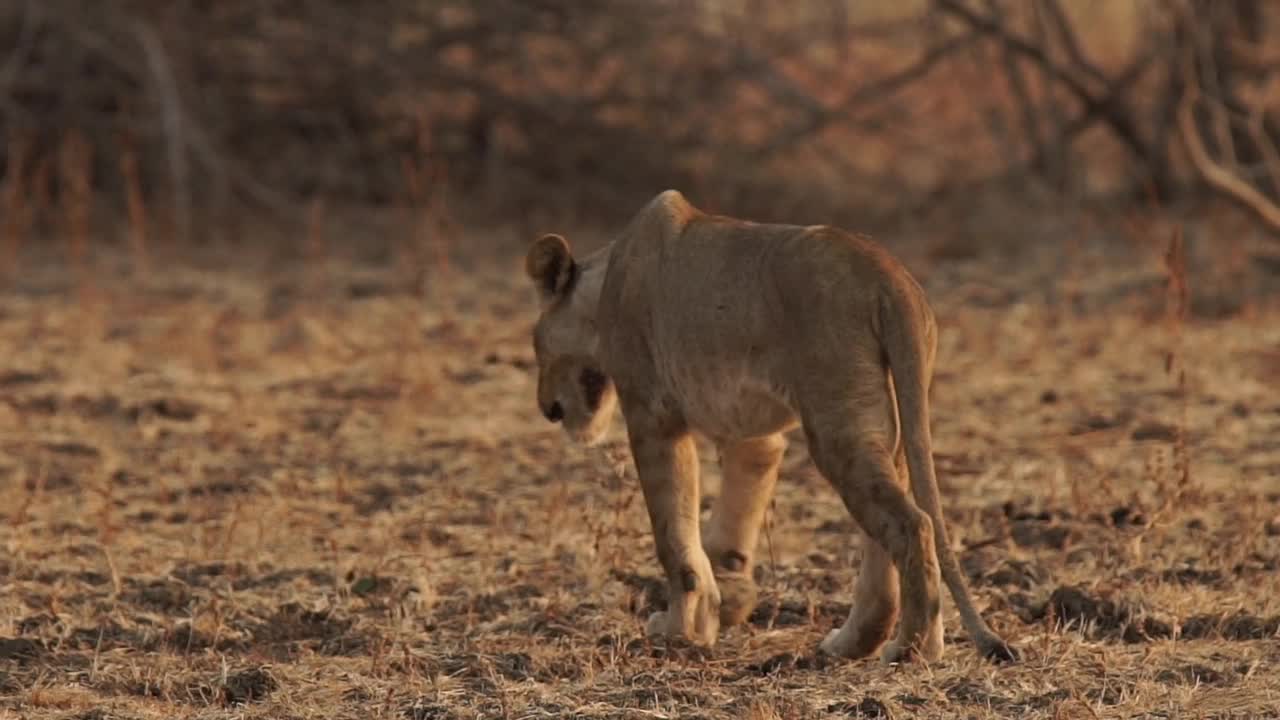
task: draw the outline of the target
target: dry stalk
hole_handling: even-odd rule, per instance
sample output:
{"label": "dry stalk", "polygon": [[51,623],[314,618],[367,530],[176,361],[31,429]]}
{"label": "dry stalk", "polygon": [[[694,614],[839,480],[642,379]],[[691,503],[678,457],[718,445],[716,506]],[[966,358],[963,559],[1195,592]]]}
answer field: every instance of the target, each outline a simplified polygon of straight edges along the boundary
{"label": "dry stalk", "polygon": [[395,695],[395,688],[389,686],[385,695],[381,709],[381,717],[391,717],[393,702]]}
{"label": "dry stalk", "polygon": [[126,133],[121,136],[119,162],[121,175],[124,185],[129,223],[129,239],[136,269],[145,276],[149,268],[148,245],[148,212],[141,183],[138,159],[135,142],[131,134]]}
{"label": "dry stalk", "polygon": [[50,153],[40,154],[32,170],[28,187],[28,219],[31,227],[35,227],[42,222],[47,222],[53,209],[53,193],[52,189],[55,158]]}
{"label": "dry stalk", "polygon": [[[442,298],[453,299],[452,284],[451,253],[449,239],[456,229],[447,203],[447,172],[441,164],[435,171],[433,181],[434,192],[431,201],[430,216],[433,220],[434,255],[437,283]],[[448,317],[452,315],[452,300],[444,306]]]}
{"label": "dry stalk", "polygon": [[15,132],[9,138],[7,150],[8,161],[4,178],[0,182],[0,212],[3,216],[0,222],[0,270],[7,272],[16,269],[18,250],[30,229],[31,219],[30,207],[25,196],[24,179],[28,162],[30,144],[28,139]]}
{"label": "dry stalk", "polygon": [[[451,273],[448,235],[452,229],[452,225],[445,196],[448,178],[445,166],[441,162],[429,166],[430,193],[424,221],[428,222],[434,239],[435,267],[438,282],[447,295],[449,281]],[[430,157],[431,131],[428,114],[423,110],[419,113],[417,127],[417,143],[420,156],[424,158]]]}
{"label": "dry stalk", "polygon": [[116,563],[108,545],[99,543],[99,548],[102,552],[108,567],[112,584],[113,594],[113,599],[119,597],[122,592],[122,580]]}
{"label": "dry stalk", "polygon": [[330,466],[334,476],[334,490],[335,502],[341,505],[347,503],[351,497],[347,487],[347,473],[342,461],[343,449],[343,442],[337,437],[331,439]]}
{"label": "dry stalk", "polygon": [[1156,473],[1158,506],[1151,514],[1149,521],[1133,540],[1135,549],[1147,532],[1157,526],[1159,520],[1184,503],[1194,490],[1191,480],[1190,455],[1187,439],[1188,409],[1188,388],[1183,351],[1184,341],[1184,327],[1189,308],[1189,301],[1185,249],[1181,227],[1177,226],[1173,231],[1164,259],[1167,276],[1167,320],[1171,343],[1165,355],[1165,373],[1174,377],[1178,404],[1172,462],[1168,470]]}
{"label": "dry stalk", "polygon": [[226,522],[223,532],[223,536],[221,540],[222,548],[222,556],[225,558],[231,558],[231,547],[236,531],[239,527],[243,502],[237,501],[233,505]]}
{"label": "dry stalk", "polygon": [[105,627],[100,626],[92,658],[89,679],[90,684],[95,683],[100,665],[102,643],[105,633]]}
{"label": "dry stalk", "polygon": [[99,507],[95,517],[97,524],[99,542],[105,547],[112,543],[119,529],[114,519],[113,510],[116,504],[111,468],[105,465],[96,473],[98,481],[89,486],[89,491],[98,498]]}
{"label": "dry stalk", "polygon": [[405,205],[403,224],[407,231],[398,244],[399,264],[406,274],[406,284],[410,289],[412,300],[401,313],[403,328],[399,336],[410,345],[397,348],[392,380],[400,385],[399,399],[391,414],[394,423],[403,427],[410,426],[417,410],[414,403],[430,395],[435,387],[421,351],[423,346],[423,310],[422,301],[427,288],[427,254],[424,248],[425,238],[430,236],[430,216],[428,194],[429,173],[422,168],[414,155],[405,155],[401,162],[404,179]]}
{"label": "dry stalk", "polygon": [[444,327],[449,328],[454,326],[451,280],[451,263],[448,237],[456,230],[451,219],[446,196],[447,177],[443,163],[430,163],[430,130],[425,113],[420,113],[417,125],[417,155],[403,159],[410,204],[410,245],[408,254],[412,261],[412,287],[420,299],[427,288],[428,263],[434,264],[433,294],[440,305]]}
{"label": "dry stalk", "polygon": [[88,281],[85,265],[90,239],[92,171],[92,150],[83,133],[77,130],[70,130],[63,139],[59,161],[59,189],[66,226],[68,259],[74,271],[80,275],[81,287],[85,289],[84,283]]}
{"label": "dry stalk", "polygon": [[[1059,306],[1054,314],[1054,325],[1064,315],[1069,319],[1074,319],[1077,315],[1076,309],[1084,295],[1082,288],[1081,278],[1084,274],[1083,263],[1084,256],[1081,247],[1080,237],[1082,233],[1076,232],[1069,232],[1063,244],[1063,264],[1066,270],[1063,274],[1060,283],[1062,292],[1059,302]],[[1060,307],[1065,304],[1065,311]]]}
{"label": "dry stalk", "polygon": [[39,502],[44,492],[49,473],[49,460],[47,454],[39,452],[40,463],[33,480],[30,476],[30,471],[24,471],[21,475],[20,485],[28,488],[26,495],[16,509],[11,523],[15,528],[26,524],[31,508]]}
{"label": "dry stalk", "polygon": [[58,186],[65,232],[68,262],[74,277],[80,311],[75,319],[79,327],[76,339],[84,349],[91,339],[98,337],[104,309],[99,301],[90,255],[92,225],[93,149],[83,132],[73,129],[64,136],[58,157],[59,167]]}
{"label": "dry stalk", "polygon": [[423,197],[421,172],[415,160],[409,156],[405,156],[401,162],[407,195],[406,200],[407,209],[404,224],[408,230],[407,234],[399,244],[400,264],[408,274],[408,284],[415,298],[420,298],[425,288],[425,264],[422,257],[420,235],[422,229],[417,220]]}
{"label": "dry stalk", "polygon": [[1171,237],[1169,248],[1165,256],[1166,267],[1169,275],[1169,290],[1171,297],[1169,309],[1169,321],[1172,340],[1166,364],[1166,373],[1172,373],[1176,369],[1177,394],[1179,407],[1174,459],[1180,488],[1188,488],[1190,481],[1190,465],[1186,438],[1188,405],[1188,394],[1185,365],[1183,353],[1185,323],[1189,312],[1189,295],[1185,249],[1181,227],[1176,227]]}
{"label": "dry stalk", "polygon": [[329,261],[324,229],[325,225],[325,203],[323,197],[315,196],[308,206],[306,243],[307,261],[306,265],[308,280],[313,297],[327,297],[326,292],[328,288],[328,269]]}

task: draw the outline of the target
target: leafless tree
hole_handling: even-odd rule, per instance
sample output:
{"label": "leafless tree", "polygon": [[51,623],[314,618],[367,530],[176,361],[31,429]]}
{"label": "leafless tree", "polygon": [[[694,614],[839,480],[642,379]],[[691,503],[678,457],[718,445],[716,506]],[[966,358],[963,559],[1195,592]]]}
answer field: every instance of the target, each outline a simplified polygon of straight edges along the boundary
{"label": "leafless tree", "polygon": [[[15,0],[0,6],[0,158],[32,174],[72,130],[85,134],[94,150],[95,182],[110,190],[119,147],[136,145],[149,193],[166,197],[181,230],[192,205],[236,198],[286,212],[317,193],[361,203],[402,199],[406,157],[435,168],[434,179],[462,200],[515,207],[568,198],[582,211],[623,209],[662,186],[686,187],[719,206],[764,214],[806,208],[819,215],[924,201],[988,177],[1036,177],[1060,189],[1090,161],[1079,142],[1091,131],[1106,133],[1127,152],[1132,190],[1168,200],[1202,182],[1242,202],[1273,227],[1280,184],[1275,100],[1262,91],[1280,64],[1267,34],[1277,13],[1261,0],[1162,0],[1153,4],[1137,46],[1123,65],[1107,64],[1089,54],[1087,28],[1073,22],[1065,0],[934,0],[918,15],[871,22],[859,18],[847,0],[811,0],[779,13],[766,3],[665,0],[444,0],[373,3],[308,2],[214,3],[191,0]],[[1007,151],[978,163],[974,136],[945,128],[939,108],[976,57],[986,77],[1003,79],[1004,95],[978,83],[966,89],[965,101],[989,103]],[[904,158],[936,157],[945,171],[908,178]]]}

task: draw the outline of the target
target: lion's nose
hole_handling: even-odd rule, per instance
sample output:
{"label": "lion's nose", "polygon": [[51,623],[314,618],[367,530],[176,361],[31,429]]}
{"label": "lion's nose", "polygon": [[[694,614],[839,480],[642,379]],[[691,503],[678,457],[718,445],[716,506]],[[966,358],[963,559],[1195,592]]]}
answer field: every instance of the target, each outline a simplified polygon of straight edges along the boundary
{"label": "lion's nose", "polygon": [[562,420],[564,416],[562,405],[557,400],[548,407],[542,408],[542,411],[547,420],[553,423],[556,423]]}

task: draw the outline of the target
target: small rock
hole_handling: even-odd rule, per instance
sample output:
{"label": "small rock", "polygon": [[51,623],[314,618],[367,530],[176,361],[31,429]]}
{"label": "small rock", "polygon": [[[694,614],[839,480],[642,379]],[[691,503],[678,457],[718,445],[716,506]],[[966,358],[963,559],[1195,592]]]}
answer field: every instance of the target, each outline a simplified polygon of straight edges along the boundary
{"label": "small rock", "polygon": [[830,568],[836,566],[836,559],[829,554],[820,551],[816,551],[809,554],[807,558],[812,565],[819,568]]}
{"label": "small rock", "polygon": [[155,414],[163,418],[179,421],[190,421],[196,418],[201,409],[197,404],[186,400],[171,397],[156,400],[149,405],[149,409]]}
{"label": "small rock", "polygon": [[760,676],[766,676],[774,674],[781,670],[789,668],[794,668],[798,659],[794,653],[789,652],[786,652],[773,656],[761,662],[748,666],[748,671]]}
{"label": "small rock", "polygon": [[1158,639],[1173,637],[1173,628],[1170,623],[1151,617],[1145,617],[1138,621],[1133,621],[1123,627],[1122,638],[1125,642],[1133,644]]}
{"label": "small rock", "polygon": [[1022,547],[1045,547],[1060,550],[1066,548],[1073,536],[1072,530],[1068,527],[1060,525],[1047,525],[1039,521],[1017,521],[1012,524],[1010,531],[1011,536],[1015,543]]}
{"label": "small rock", "polygon": [[97,448],[91,445],[75,441],[66,441],[64,442],[50,442],[45,444],[45,449],[53,453],[83,458],[99,458],[102,452]]}
{"label": "small rock", "polygon": [[250,668],[229,676],[222,689],[226,705],[239,705],[263,700],[279,686],[272,675],[263,668]]}
{"label": "small rock", "polygon": [[23,385],[36,384],[52,380],[57,379],[57,376],[51,373],[43,372],[34,372],[18,370],[12,370],[0,374],[0,387],[5,387]]}
{"label": "small rock", "polygon": [[784,652],[773,656],[761,662],[750,665],[746,668],[748,672],[758,676],[768,676],[781,671],[820,671],[825,669],[835,662],[830,656],[820,653],[800,655],[790,652]]}
{"label": "small rock", "polygon": [[0,638],[0,659],[7,660],[28,660],[40,656],[43,652],[43,646],[34,640],[23,638]]}
{"label": "small rock", "polygon": [[1275,537],[1280,536],[1280,514],[1277,514],[1265,523],[1264,528],[1265,532],[1268,536]]}
{"label": "small rock", "polygon": [[1165,670],[1157,674],[1155,680],[1165,684],[1180,684],[1195,685],[1199,684],[1218,685],[1228,680],[1222,672],[1199,664],[1192,664],[1175,669]]}
{"label": "small rock", "polygon": [[465,385],[472,385],[477,384],[485,380],[487,376],[484,372],[477,369],[466,370],[449,373],[451,380],[458,384]]}
{"label": "small rock", "polygon": [[869,696],[858,702],[851,702],[833,703],[827,707],[827,712],[854,718],[881,718],[887,720],[891,720],[893,716],[889,709],[878,699]]}
{"label": "small rock", "polygon": [[353,299],[363,299],[384,296],[392,294],[392,290],[385,284],[374,281],[356,281],[348,284],[347,289],[348,296]]}
{"label": "small rock", "polygon": [[1022,589],[1028,589],[1046,582],[1049,578],[1048,572],[1041,566],[1032,563],[1009,559],[1005,561],[1003,565],[987,575],[986,580],[992,584],[1000,586],[1012,586]]}
{"label": "small rock", "polygon": [[1132,525],[1137,526],[1145,525],[1145,517],[1140,513],[1126,506],[1119,506],[1110,512],[1110,518],[1113,526],[1119,528]]}
{"label": "small rock", "polygon": [[1145,441],[1152,440],[1168,442],[1172,442],[1176,440],[1178,436],[1178,429],[1174,426],[1159,422],[1154,421],[1141,424],[1132,431],[1131,435],[1131,439],[1135,441]]}
{"label": "small rock", "polygon": [[494,660],[494,664],[499,673],[508,680],[517,681],[527,680],[533,676],[532,672],[533,664],[532,658],[527,653],[504,653],[497,656]]}
{"label": "small rock", "polygon": [[450,720],[456,716],[447,706],[419,697],[403,709],[402,716],[408,720]]}
{"label": "small rock", "polygon": [[1088,415],[1076,422],[1068,432],[1069,435],[1077,435],[1110,430],[1123,426],[1130,420],[1131,413],[1122,410],[1114,416],[1110,416],[1096,413]]}
{"label": "small rock", "polygon": [[1131,608],[1111,600],[1092,595],[1081,587],[1060,587],[1054,590],[1049,599],[1049,606],[1058,620],[1064,622],[1095,623],[1099,630],[1112,630],[1120,628],[1127,624],[1134,614]]}

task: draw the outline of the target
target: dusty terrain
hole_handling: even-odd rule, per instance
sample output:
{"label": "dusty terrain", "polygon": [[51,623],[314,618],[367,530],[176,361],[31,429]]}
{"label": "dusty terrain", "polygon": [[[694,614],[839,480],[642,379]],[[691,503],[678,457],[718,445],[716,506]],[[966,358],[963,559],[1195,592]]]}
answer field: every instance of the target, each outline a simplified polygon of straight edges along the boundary
{"label": "dusty terrain", "polygon": [[[816,642],[846,614],[859,555],[845,511],[793,441],[762,551],[762,603],[748,626],[727,631],[713,652],[651,645],[641,636],[643,618],[665,600],[619,420],[609,447],[593,452],[569,446],[535,409],[528,333],[535,310],[520,273],[521,238],[499,231],[455,238],[449,260],[403,253],[391,224],[331,228],[322,236],[267,252],[245,239],[236,251],[152,248],[145,272],[125,243],[102,242],[73,270],[59,243],[29,243],[0,288],[0,718],[443,718],[1280,717],[1280,267],[1275,246],[1239,244],[1236,232],[1197,224],[1187,233],[1186,320],[1178,321],[1180,282],[1167,283],[1170,224],[1155,222],[1033,230],[1012,226],[986,244],[961,227],[887,240],[931,292],[943,326],[932,420],[945,509],[976,595],[990,622],[1023,652],[1022,664],[998,668],[978,660],[947,604],[948,652],[939,664],[901,668],[815,658]],[[705,490],[716,491],[715,453],[704,448]]]}

